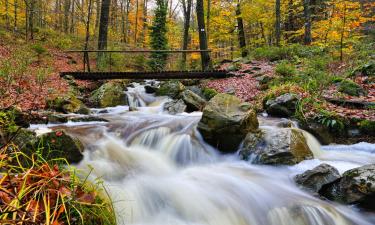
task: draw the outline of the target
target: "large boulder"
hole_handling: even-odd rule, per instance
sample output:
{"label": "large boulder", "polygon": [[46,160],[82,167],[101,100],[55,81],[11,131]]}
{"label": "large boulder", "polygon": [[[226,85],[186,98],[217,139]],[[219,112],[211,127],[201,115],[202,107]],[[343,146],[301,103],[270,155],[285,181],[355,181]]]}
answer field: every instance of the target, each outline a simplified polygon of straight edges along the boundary
{"label": "large boulder", "polygon": [[288,93],[283,95],[282,95],[274,99],[270,99],[266,101],[264,106],[268,114],[278,117],[289,117],[293,115],[294,115],[296,108],[297,103],[299,99],[299,96],[295,94]]}
{"label": "large boulder", "polygon": [[266,129],[259,133],[249,133],[244,140],[243,146],[240,152],[241,157],[245,160],[249,160],[252,159],[255,163],[273,165],[293,165],[305,160],[313,158],[313,154],[309,147],[302,130],[292,128],[281,128]]}
{"label": "large boulder", "polygon": [[341,177],[337,169],[327,164],[322,164],[310,170],[308,170],[301,174],[297,175],[294,179],[296,183],[304,189],[317,193],[324,185],[331,183],[335,181]]}
{"label": "large boulder", "polygon": [[115,82],[109,82],[104,84],[98,89],[93,92],[90,98],[90,101],[97,107],[112,107],[120,105],[126,105],[128,104],[125,92],[124,92],[126,87],[123,83]]}
{"label": "large boulder", "polygon": [[167,111],[168,113],[173,115],[185,112],[185,111],[187,107],[183,100],[179,99],[180,100],[175,100],[168,102],[164,104],[164,111]]}
{"label": "large boulder", "polygon": [[156,95],[159,96],[167,96],[173,98],[177,98],[185,89],[185,87],[181,82],[173,80],[174,81],[169,81],[163,82],[160,86],[158,90],[156,90]]}
{"label": "large boulder", "polygon": [[187,111],[190,112],[198,111],[202,110],[206,103],[206,101],[198,95],[193,92],[190,90],[186,90],[181,93],[181,97],[184,102],[187,106]]}
{"label": "large boulder", "polygon": [[67,113],[89,114],[90,112],[89,108],[80,100],[72,93],[70,93],[66,95],[61,97],[58,97],[54,99],[47,102],[47,107],[54,110],[58,112]]}
{"label": "large boulder", "polygon": [[33,154],[37,154],[45,160],[58,159],[66,159],[70,163],[76,163],[80,162],[83,158],[83,153],[84,148],[81,142],[77,139],[69,135],[63,130],[58,130],[51,132],[38,136],[36,136],[35,132],[21,128],[18,132],[13,141],[18,147],[27,157],[22,156],[21,160],[24,165],[27,165],[32,157]]}
{"label": "large boulder", "polygon": [[258,130],[259,124],[255,112],[247,110],[243,110],[241,107],[241,100],[234,96],[226,94],[218,94],[210,100],[204,108],[202,118],[198,125],[198,129],[206,142],[217,148],[223,152],[235,152],[248,132],[254,132]]}
{"label": "large boulder", "polygon": [[344,173],[341,179],[337,180],[330,184],[325,186],[320,192],[320,194],[328,198],[328,199],[337,201],[342,203],[351,204],[358,204],[363,207],[371,210],[375,210],[375,164],[371,164],[350,170]]}

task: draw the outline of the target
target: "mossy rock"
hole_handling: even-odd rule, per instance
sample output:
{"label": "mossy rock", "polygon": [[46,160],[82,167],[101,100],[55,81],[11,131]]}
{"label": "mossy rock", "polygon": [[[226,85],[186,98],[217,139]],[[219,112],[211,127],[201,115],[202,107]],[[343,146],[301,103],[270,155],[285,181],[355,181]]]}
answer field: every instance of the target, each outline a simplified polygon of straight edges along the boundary
{"label": "mossy rock", "polygon": [[177,81],[166,81],[161,84],[158,90],[156,90],[156,95],[159,96],[166,96],[170,97],[174,99],[178,97],[185,89],[185,87],[181,82]]}
{"label": "mossy rock", "polygon": [[342,81],[338,83],[338,91],[352,96],[356,96],[365,95],[365,90],[358,84],[350,80],[342,80]]}
{"label": "mossy rock", "polygon": [[54,99],[47,102],[47,107],[54,110],[58,112],[69,113],[89,114],[90,112],[89,108],[80,100],[73,94],[71,93],[67,95],[62,97],[58,97]]}
{"label": "mossy rock", "polygon": [[355,68],[351,74],[353,76],[358,75],[371,76],[375,76],[375,61],[371,61],[367,63],[359,66],[356,69]]}
{"label": "mossy rock", "polygon": [[53,159],[60,159],[58,158],[66,159],[70,163],[76,163],[80,162],[83,158],[83,154],[84,147],[78,138],[74,138],[69,135],[63,130],[57,130],[52,132],[42,135],[37,138],[38,149],[46,160]]}
{"label": "mossy rock", "polygon": [[96,90],[91,94],[90,101],[97,107],[112,107],[120,105],[127,105],[128,103],[125,92],[125,86],[123,83],[119,82],[109,82],[104,84],[100,87],[100,88]]}
{"label": "mossy rock", "polygon": [[238,147],[248,132],[257,132],[259,125],[255,112],[246,110],[248,107],[244,108],[240,99],[235,96],[224,94],[218,94],[210,100],[204,108],[202,118],[198,125],[198,129],[206,142],[217,148],[223,152],[233,152],[237,151]]}

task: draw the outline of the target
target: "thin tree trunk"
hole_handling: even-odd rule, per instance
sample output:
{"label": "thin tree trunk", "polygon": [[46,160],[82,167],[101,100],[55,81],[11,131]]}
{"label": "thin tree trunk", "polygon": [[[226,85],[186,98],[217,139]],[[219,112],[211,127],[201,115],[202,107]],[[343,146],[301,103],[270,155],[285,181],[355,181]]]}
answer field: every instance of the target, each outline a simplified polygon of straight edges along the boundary
{"label": "thin tree trunk", "polygon": [[304,0],[304,10],[305,26],[304,43],[306,45],[310,45],[312,41],[311,34],[311,15],[310,0]]}
{"label": "thin tree trunk", "polygon": [[96,0],[96,14],[95,25],[94,34],[95,36],[99,28],[100,14],[101,8],[101,4],[100,0]]}
{"label": "thin tree trunk", "polygon": [[9,31],[10,26],[9,13],[9,0],[5,0],[5,4],[6,18],[6,27]]}
{"label": "thin tree trunk", "polygon": [[[199,36],[200,49],[203,50],[208,50],[207,36],[205,26],[204,7],[203,0],[197,0],[196,7],[196,11],[198,24]],[[201,52],[202,69],[205,70],[209,70],[211,62],[209,53],[207,52]]]}
{"label": "thin tree trunk", "polygon": [[207,13],[206,18],[207,22],[206,20],[207,28],[207,40],[209,43],[210,38],[209,40],[210,36],[210,24],[211,8],[211,0],[207,0]]}
{"label": "thin tree trunk", "polygon": [[[192,0],[184,0],[180,1],[182,2],[184,16],[184,20],[183,39],[183,44],[182,48],[183,50],[187,50],[189,41],[189,33],[191,16],[192,2]],[[182,69],[186,69],[186,65],[187,55],[184,51],[184,53],[182,53]]]}
{"label": "thin tree trunk", "polygon": [[346,16],[347,6],[348,5],[344,4],[344,11],[342,20],[343,20],[342,28],[341,32],[340,43],[340,61],[343,61],[343,55],[344,39],[345,32],[346,20]]}
{"label": "thin tree trunk", "polygon": [[276,45],[279,46],[280,46],[281,29],[281,9],[280,11],[281,4],[280,0],[276,0],[275,8],[276,18],[275,27],[276,41]]}
{"label": "thin tree trunk", "polygon": [[138,25],[138,18],[139,4],[139,0],[136,0],[136,6],[135,19],[135,23],[134,38],[134,45],[137,46],[137,41]]}
{"label": "thin tree trunk", "polygon": [[[111,0],[102,0],[101,11],[99,28],[98,47],[99,50],[103,50],[107,49],[108,30],[109,16],[110,12],[110,8]],[[99,62],[101,58],[102,59],[103,54],[99,53],[98,52],[98,56]]]}
{"label": "thin tree trunk", "polygon": [[145,0],[143,2],[143,18],[142,35],[142,47],[145,48],[146,46],[146,35],[148,27],[147,26],[147,18],[148,14],[147,13],[148,2],[149,1]]}
{"label": "thin tree trunk", "polygon": [[17,10],[18,4],[18,0],[14,0],[14,32],[17,32],[18,28],[17,27],[18,23],[17,25],[18,21],[18,15]]}
{"label": "thin tree trunk", "polygon": [[128,38],[129,22],[129,16],[130,4],[130,0],[126,0],[126,6],[125,21],[125,25],[124,40],[125,43],[128,43]]}
{"label": "thin tree trunk", "polygon": [[[88,14],[86,24],[86,34],[84,50],[88,50],[88,45],[90,37],[90,24],[91,18],[92,4],[92,0],[89,0],[88,9]],[[88,53],[86,52],[84,55],[84,65],[86,65],[89,72],[90,70],[90,65]],[[86,67],[83,69],[86,70]]]}
{"label": "thin tree trunk", "polygon": [[69,29],[69,14],[71,5],[71,1],[69,0],[64,0],[64,32],[67,33],[68,33]]}
{"label": "thin tree trunk", "polygon": [[247,57],[248,53],[246,43],[246,39],[244,29],[244,25],[242,16],[241,11],[241,1],[239,0],[237,2],[236,12],[238,31],[238,38],[242,57]]}
{"label": "thin tree trunk", "polygon": [[75,0],[72,0],[71,13],[71,19],[70,26],[71,24],[70,29],[70,33],[74,33],[75,23]]}

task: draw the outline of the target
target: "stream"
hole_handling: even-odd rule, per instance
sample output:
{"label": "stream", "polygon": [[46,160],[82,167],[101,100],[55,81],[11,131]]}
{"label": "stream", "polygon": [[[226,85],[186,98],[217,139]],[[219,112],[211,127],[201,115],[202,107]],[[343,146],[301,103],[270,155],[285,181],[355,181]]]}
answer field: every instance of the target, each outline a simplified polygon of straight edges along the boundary
{"label": "stream", "polygon": [[[50,129],[63,127],[70,134],[79,138],[85,146],[84,160],[76,166],[87,173],[92,169],[90,180],[102,179],[114,203],[118,224],[125,225],[166,225],[286,225],[368,225],[375,224],[375,215],[362,212],[354,206],[346,206],[322,200],[298,188],[294,182],[293,177],[324,162],[335,167],[342,173],[350,169],[375,162],[375,144],[362,143],[351,145],[321,146],[313,136],[305,132],[308,143],[314,154],[315,159],[304,161],[294,166],[263,166],[240,160],[237,154],[223,155],[214,148],[205,143],[196,128],[202,114],[201,112],[187,113],[172,115],[163,112],[163,104],[168,101],[168,97],[156,97],[151,94],[146,94],[143,85],[136,84],[126,92],[130,106],[123,106],[101,109],[92,109],[94,114],[110,122],[69,122],[65,124],[31,125],[31,129],[40,133]],[[260,127],[264,129],[282,129],[275,126],[281,120],[259,116]],[[135,107],[137,111],[128,110]]]}

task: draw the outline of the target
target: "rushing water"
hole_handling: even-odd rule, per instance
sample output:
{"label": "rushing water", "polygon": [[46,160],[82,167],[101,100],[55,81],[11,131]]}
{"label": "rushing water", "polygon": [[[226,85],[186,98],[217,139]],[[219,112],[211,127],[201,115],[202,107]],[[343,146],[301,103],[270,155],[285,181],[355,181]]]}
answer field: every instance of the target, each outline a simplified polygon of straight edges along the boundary
{"label": "rushing water", "polygon": [[[84,160],[77,167],[83,170],[88,170],[92,167],[91,179],[103,179],[114,203],[119,224],[150,224],[191,225],[195,224],[226,225],[347,225],[351,224],[368,225],[374,224],[374,217],[360,212],[353,207],[344,206],[321,200],[299,189],[292,180],[293,176],[312,168],[323,162],[333,165],[342,173],[349,169],[375,162],[375,145],[364,143],[351,146],[320,146],[316,139],[306,132],[308,143],[316,159],[304,161],[297,165],[277,167],[254,165],[240,160],[237,155],[222,155],[215,149],[205,143],[195,128],[201,117],[201,113],[184,114],[173,116],[162,113],[162,104],[169,100],[162,97],[155,97],[144,92],[144,87],[136,83],[134,88],[130,88],[127,93],[130,107],[137,107],[137,111],[129,112],[129,107],[123,106],[106,109],[105,113],[100,113],[101,117],[108,119],[110,123],[69,123],[64,125],[69,132],[82,140],[86,147]],[[275,126],[276,120],[260,118],[261,127],[265,129],[280,129]],[[47,127],[33,126],[41,131]],[[102,110],[93,110],[99,114]]]}

